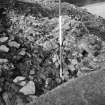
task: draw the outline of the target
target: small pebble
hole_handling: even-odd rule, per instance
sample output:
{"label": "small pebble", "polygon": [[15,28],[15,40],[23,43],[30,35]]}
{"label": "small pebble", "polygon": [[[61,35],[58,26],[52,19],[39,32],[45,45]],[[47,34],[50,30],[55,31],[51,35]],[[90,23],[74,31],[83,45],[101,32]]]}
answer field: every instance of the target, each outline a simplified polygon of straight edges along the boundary
{"label": "small pebble", "polygon": [[71,71],[75,71],[75,66],[72,64],[68,66]]}
{"label": "small pebble", "polygon": [[77,60],[75,59],[73,59],[72,62],[73,66],[74,65],[78,64]]}
{"label": "small pebble", "polygon": [[36,74],[35,73],[35,71],[34,70],[30,70],[30,75]]}
{"label": "small pebble", "polygon": [[53,62],[55,62],[59,59],[57,55],[54,55],[53,59],[52,57]]}
{"label": "small pebble", "polygon": [[64,80],[67,80],[65,81],[69,80],[69,72],[68,71],[64,71],[64,75],[62,76],[64,76]]}
{"label": "small pebble", "polygon": [[34,95],[29,95],[28,99],[30,102],[34,102],[37,101],[38,97]]}
{"label": "small pebble", "polygon": [[53,82],[51,78],[47,78],[45,82],[45,88],[49,90],[53,89],[52,88],[53,83],[52,85]]}
{"label": "small pebble", "polygon": [[33,76],[29,75],[30,80],[33,80],[35,78]]}
{"label": "small pebble", "polygon": [[63,81],[59,78],[56,78],[56,80],[57,84],[61,84],[62,82]]}
{"label": "small pebble", "polygon": [[25,49],[23,49],[19,52],[19,56],[20,55],[24,56],[26,53]]}
{"label": "small pebble", "polygon": [[0,51],[4,52],[8,52],[9,50],[9,48],[7,46],[3,45],[0,46]]}

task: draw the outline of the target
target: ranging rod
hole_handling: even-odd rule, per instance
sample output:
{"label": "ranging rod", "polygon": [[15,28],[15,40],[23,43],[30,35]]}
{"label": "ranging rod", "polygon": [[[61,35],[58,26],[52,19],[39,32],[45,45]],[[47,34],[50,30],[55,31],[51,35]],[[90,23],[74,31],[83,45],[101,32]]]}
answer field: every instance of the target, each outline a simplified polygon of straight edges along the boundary
{"label": "ranging rod", "polygon": [[62,22],[61,9],[61,0],[59,0],[59,38],[60,50],[60,76],[62,80],[63,78],[63,68],[62,65],[63,67],[62,62]]}

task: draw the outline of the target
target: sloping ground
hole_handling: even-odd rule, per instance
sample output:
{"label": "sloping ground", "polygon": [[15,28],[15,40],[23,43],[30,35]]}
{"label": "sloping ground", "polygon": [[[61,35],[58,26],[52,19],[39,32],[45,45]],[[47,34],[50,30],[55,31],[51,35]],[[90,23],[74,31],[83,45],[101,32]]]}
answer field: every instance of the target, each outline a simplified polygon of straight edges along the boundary
{"label": "sloping ground", "polygon": [[87,9],[88,12],[89,10],[89,12],[102,17],[105,18],[105,2],[100,2],[102,3],[97,3],[88,5],[81,7]]}
{"label": "sloping ground", "polygon": [[92,4],[102,2],[104,2],[105,0],[62,0],[62,2],[66,2],[79,6],[83,6],[88,4]]}
{"label": "sloping ground", "polygon": [[52,91],[46,94],[41,96],[38,100],[35,101],[37,102],[30,104],[26,104],[29,105],[105,105],[105,70],[101,70],[101,71],[94,72],[87,75],[86,75],[74,80],[70,80],[69,82],[64,84]]}

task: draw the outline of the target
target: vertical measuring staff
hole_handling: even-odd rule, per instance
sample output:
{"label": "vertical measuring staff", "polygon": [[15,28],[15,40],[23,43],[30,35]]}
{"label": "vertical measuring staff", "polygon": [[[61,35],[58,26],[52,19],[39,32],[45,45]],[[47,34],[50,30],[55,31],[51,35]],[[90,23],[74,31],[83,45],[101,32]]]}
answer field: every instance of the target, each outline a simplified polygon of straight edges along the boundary
{"label": "vertical measuring staff", "polygon": [[60,76],[63,80],[63,74],[62,61],[62,23],[61,10],[61,0],[59,0],[59,37],[60,49]]}

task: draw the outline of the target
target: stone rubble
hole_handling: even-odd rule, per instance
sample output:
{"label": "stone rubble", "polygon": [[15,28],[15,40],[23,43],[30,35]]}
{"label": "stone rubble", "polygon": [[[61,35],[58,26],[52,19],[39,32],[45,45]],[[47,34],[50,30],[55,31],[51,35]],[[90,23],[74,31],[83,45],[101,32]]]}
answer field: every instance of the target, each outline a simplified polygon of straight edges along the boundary
{"label": "stone rubble", "polygon": [[[10,33],[8,34],[5,33],[5,35],[1,34],[0,41],[0,55],[1,53],[0,62],[0,90],[3,94],[2,96],[4,101],[6,105],[26,105],[21,101],[23,101],[21,97],[17,97],[16,102],[16,104],[12,103],[11,104],[11,100],[12,94],[16,94],[13,96],[17,96],[18,93],[22,93],[21,95],[26,98],[27,97],[23,95],[26,95],[32,99],[32,101],[33,101],[37,100],[37,96],[39,96],[53,89],[64,82],[63,80],[68,81],[70,78],[75,77],[74,71],[75,73],[78,62],[76,59],[72,58],[70,54],[69,53],[67,57],[70,64],[70,65],[65,62],[66,61],[63,62],[64,66],[63,79],[59,78],[59,60],[59,48],[57,35],[59,30],[58,23],[53,23],[53,21],[57,21],[55,17],[55,19],[51,19],[52,20],[50,23],[50,19],[44,18],[46,19],[42,20],[46,22],[44,23],[41,21],[37,23],[39,20],[30,18],[30,16],[23,17],[23,19],[20,18],[21,16],[19,18],[14,14],[13,16],[17,18],[18,22],[20,19],[20,21],[17,26],[17,28],[15,27],[10,27],[13,28]],[[80,28],[80,30],[76,29],[77,30],[77,34],[79,34],[78,32],[82,30],[81,28],[83,27],[80,23],[71,19],[71,17],[65,16],[67,17],[62,17],[62,19],[64,18],[64,36],[69,36],[64,38],[66,40],[64,44],[67,47],[63,48],[64,52],[61,54],[67,55],[68,51],[66,50],[70,50],[71,45],[74,45],[73,49],[75,50],[76,46],[71,40],[74,39],[70,37],[70,40],[69,38],[70,34],[72,36],[73,33],[71,31],[67,33],[65,32],[68,30],[73,27],[77,28],[76,27]],[[82,48],[86,49],[86,44],[84,48],[85,40],[83,44],[82,42],[78,44],[80,49],[82,50]],[[83,74],[79,70],[78,72],[78,77]],[[77,57],[78,51],[76,55],[74,52],[72,56]],[[32,23],[35,27],[30,27],[30,25],[32,26]],[[46,37],[44,40],[44,35],[43,35],[44,33]],[[5,80],[2,80],[2,73],[3,75],[3,79]],[[17,33],[13,32],[12,31],[17,31]],[[48,73],[51,71],[52,74]],[[30,22],[25,24],[25,22],[29,22]],[[66,18],[67,20],[67,25],[66,22]],[[12,22],[16,20],[14,18],[14,20]],[[24,20],[28,20],[28,21],[24,21]],[[52,29],[54,27],[56,29]],[[30,28],[35,28],[35,31],[34,29]],[[49,32],[50,27],[51,29],[50,31]],[[75,32],[74,30],[74,34],[76,34]],[[78,56],[81,57],[82,59],[82,56]],[[50,66],[47,68],[45,67]],[[25,27],[25,29],[22,28]],[[16,30],[13,29],[16,28]],[[10,91],[10,93],[7,92]],[[11,16],[12,18],[12,13]],[[81,27],[78,26],[80,25]],[[1,31],[1,26],[0,29]],[[48,36],[50,35],[51,37]],[[69,44],[70,41],[70,46]],[[66,69],[64,68],[67,67]],[[39,92],[42,91],[41,93]]]}

